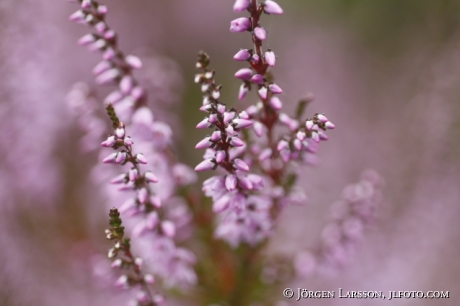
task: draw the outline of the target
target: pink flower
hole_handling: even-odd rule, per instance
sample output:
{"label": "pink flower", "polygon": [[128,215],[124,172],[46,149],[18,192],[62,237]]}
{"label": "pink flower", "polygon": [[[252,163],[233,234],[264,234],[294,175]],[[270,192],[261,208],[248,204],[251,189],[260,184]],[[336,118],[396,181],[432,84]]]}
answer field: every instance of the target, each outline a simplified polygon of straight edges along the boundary
{"label": "pink flower", "polygon": [[251,56],[247,49],[243,49],[239,51],[234,55],[233,59],[239,61],[244,61],[248,60]]}
{"label": "pink flower", "polygon": [[245,17],[241,17],[241,18],[236,19],[231,22],[230,31],[233,32],[244,32],[250,29],[251,25],[251,23],[250,19]]}
{"label": "pink flower", "polygon": [[233,7],[234,12],[242,12],[247,9],[250,3],[250,0],[236,0]]}
{"label": "pink flower", "polygon": [[270,14],[282,14],[283,12],[282,8],[274,1],[270,0],[266,0],[263,4],[263,6],[265,13]]}
{"label": "pink flower", "polygon": [[266,33],[265,29],[264,29],[261,27],[256,27],[254,30],[254,34],[256,37],[258,39],[262,41],[266,39]]}

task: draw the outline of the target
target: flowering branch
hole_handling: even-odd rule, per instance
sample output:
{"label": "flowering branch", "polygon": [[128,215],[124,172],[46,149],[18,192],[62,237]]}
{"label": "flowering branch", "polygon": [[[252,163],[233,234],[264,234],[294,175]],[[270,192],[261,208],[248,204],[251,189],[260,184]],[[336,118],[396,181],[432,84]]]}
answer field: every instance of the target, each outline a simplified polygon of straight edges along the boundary
{"label": "flowering branch", "polygon": [[141,287],[137,295],[137,306],[160,306],[163,302],[163,298],[158,294],[152,297],[149,289],[148,284],[153,284],[154,280],[153,276],[149,274],[144,275],[141,271],[142,261],[140,258],[135,258],[131,251],[130,239],[125,237],[120,214],[116,208],[112,208],[109,213],[110,221],[109,219],[110,229],[106,230],[107,239],[114,241],[114,247],[109,250],[108,257],[113,260],[112,264],[112,268],[122,269],[127,272],[119,277],[116,283],[117,287],[128,288],[137,286]]}
{"label": "flowering branch", "polygon": [[[174,238],[178,229],[176,223],[171,219],[181,217],[181,227],[187,224],[182,220],[189,220],[187,210],[182,210],[181,216],[172,216],[170,211],[163,209],[163,203],[173,200],[174,188],[180,185],[186,185],[194,181],[195,177],[185,165],[178,164],[170,153],[171,130],[169,126],[154,119],[152,112],[147,106],[146,93],[131,73],[142,66],[140,59],[131,55],[125,56],[118,46],[118,40],[115,31],[108,26],[105,20],[108,8],[93,0],[76,0],[82,7],[70,16],[70,20],[91,26],[96,32],[84,36],[78,41],[80,45],[88,46],[91,51],[101,51],[103,59],[92,71],[96,76],[96,82],[102,85],[111,83],[116,84],[118,88],[106,97],[105,102],[107,113],[112,123],[113,132],[100,145],[111,148],[115,151],[101,161],[104,163],[126,165],[130,165],[130,169],[112,179],[110,183],[119,185],[119,191],[131,190],[136,192],[136,196],[129,199],[120,206],[120,212],[135,216],[142,215],[142,220],[138,221],[133,230],[133,237],[148,236],[151,250],[146,250],[149,257],[157,262],[152,267],[155,273],[163,278],[168,285],[192,284],[197,280],[191,266],[196,260],[189,250],[177,247]],[[148,159],[156,170],[156,175],[149,171],[143,171],[141,165],[147,164]],[[132,147],[134,138],[144,152],[135,154]],[[148,183],[158,183],[159,187],[155,189]],[[127,136],[127,129],[136,137]]]}
{"label": "flowering branch", "polygon": [[[242,49],[235,54],[234,60],[248,62],[249,67],[240,69],[235,73],[235,77],[243,81],[239,90],[238,99],[242,100],[252,88],[256,87],[260,102],[251,106],[245,111],[238,112],[233,108],[229,109],[220,100],[220,85],[216,85],[214,78],[214,71],[208,70],[209,58],[203,51],[198,54],[197,68],[202,71],[195,76],[195,82],[201,84],[201,89],[204,94],[203,105],[200,109],[209,115],[197,125],[198,129],[213,128],[214,132],[198,143],[196,148],[208,148],[203,161],[194,170],[201,171],[222,168],[229,174],[222,176],[214,176],[203,183],[205,194],[213,199],[213,210],[220,215],[220,224],[216,231],[216,236],[226,240],[235,247],[242,241],[253,245],[261,241],[269,235],[280,210],[287,202],[304,201],[306,197],[299,196],[299,189],[294,187],[296,174],[290,170],[291,161],[309,161],[309,155],[315,153],[319,142],[328,138],[324,131],[336,127],[322,114],[316,114],[311,118],[304,120],[305,124],[301,127],[299,120],[308,101],[300,102],[295,119],[281,112],[283,102],[276,96],[282,93],[281,87],[274,83],[270,68],[275,67],[276,57],[271,48],[263,52],[263,42],[266,37],[266,32],[260,23],[262,13],[271,14],[282,14],[283,10],[276,2],[268,0],[258,5],[256,0],[237,0],[234,5],[234,12],[249,11],[250,17],[237,18],[231,22],[230,31],[235,32],[250,31],[254,49]],[[282,134],[280,138],[275,138],[275,128],[281,125],[288,127],[288,133]],[[252,167],[262,175],[242,175]],[[253,128],[256,137],[252,137],[242,129]],[[266,183],[272,186],[272,190],[261,191]]]}
{"label": "flowering branch", "polygon": [[294,265],[297,273],[300,277],[308,277],[316,270],[320,272],[342,266],[346,264],[364,238],[364,231],[374,223],[376,218],[376,210],[383,200],[382,192],[384,185],[384,180],[379,174],[372,170],[366,170],[361,174],[361,178],[357,183],[348,185],[343,189],[342,198],[334,203],[330,210],[330,219],[328,223],[322,231],[320,244],[315,251],[302,251],[297,254]]}

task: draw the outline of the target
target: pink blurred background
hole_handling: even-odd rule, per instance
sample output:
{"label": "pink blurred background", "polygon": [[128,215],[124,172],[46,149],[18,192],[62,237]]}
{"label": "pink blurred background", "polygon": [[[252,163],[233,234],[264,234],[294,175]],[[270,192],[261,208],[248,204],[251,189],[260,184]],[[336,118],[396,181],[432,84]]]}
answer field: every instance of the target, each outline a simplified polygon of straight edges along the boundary
{"label": "pink blurred background", "polygon": [[[296,102],[308,92],[315,93],[315,101],[307,108],[307,113],[324,112],[337,128],[329,133],[330,140],[319,151],[320,163],[317,167],[302,169],[300,185],[308,192],[309,205],[287,208],[269,249],[272,254],[290,254],[317,245],[331,203],[339,198],[343,187],[357,180],[362,169],[373,168],[385,178],[384,202],[378,213],[378,220],[348,266],[326,276],[318,275],[306,280],[298,280],[285,285],[316,290],[395,290],[450,290],[450,299],[351,300],[347,299],[304,300],[285,305],[460,305],[460,157],[460,1],[359,0],[279,1],[286,13],[281,16],[266,16],[262,21],[269,34],[268,44],[278,55],[275,78],[284,91],[282,97],[289,114],[294,110]],[[120,299],[111,285],[93,276],[95,266],[100,268],[96,254],[104,254],[109,246],[103,234],[107,221],[107,202],[89,177],[98,153],[82,153],[78,146],[82,134],[64,100],[74,82],[83,81],[94,84],[91,70],[100,58],[75,44],[90,29],[68,22],[68,16],[78,7],[65,1],[23,1],[3,0],[0,4],[0,124],[2,130],[0,175],[0,305],[116,305]],[[193,82],[195,57],[198,50],[203,49],[209,53],[219,81],[224,84],[223,100],[241,106],[246,105],[236,101],[238,84],[232,75],[242,65],[231,60],[237,49],[251,47],[249,35],[229,33],[229,22],[237,16],[232,11],[232,1],[193,0],[143,1],[106,0],[109,10],[108,21],[119,34],[121,46],[126,52],[139,56],[146,65],[137,75],[149,90],[154,113],[172,125],[178,154],[182,162],[194,166],[201,158],[192,148],[202,135],[194,129],[201,116],[198,108],[201,102],[199,89]],[[255,97],[250,96],[246,103],[252,103]]]}

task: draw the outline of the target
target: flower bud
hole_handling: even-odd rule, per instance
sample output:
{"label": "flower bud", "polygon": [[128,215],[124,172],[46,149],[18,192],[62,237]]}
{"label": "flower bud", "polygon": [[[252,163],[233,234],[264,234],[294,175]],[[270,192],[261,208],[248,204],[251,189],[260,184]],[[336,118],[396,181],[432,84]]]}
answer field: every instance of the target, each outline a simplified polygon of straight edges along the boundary
{"label": "flower bud", "polygon": [[203,129],[209,127],[209,125],[208,118],[203,119],[200,123],[197,123],[199,124],[195,127],[198,129]]}
{"label": "flower bud", "polygon": [[211,159],[207,159],[203,161],[195,167],[195,171],[198,172],[209,170],[213,169],[215,165],[212,161]]}
{"label": "flower bud", "polygon": [[246,31],[251,27],[251,23],[250,19],[245,17],[242,17],[231,21],[230,31],[233,32],[242,32]]}
{"label": "flower bud", "polygon": [[133,87],[133,79],[130,75],[126,75],[124,76],[123,76],[119,84],[120,90],[122,92],[127,95],[128,94],[130,93]]}
{"label": "flower bud", "polygon": [[115,129],[115,134],[117,137],[118,138],[123,138],[125,135],[125,129],[122,127],[117,127],[119,128]]}
{"label": "flower bud", "polygon": [[269,50],[265,53],[264,57],[267,64],[272,67],[275,66],[276,61],[276,57],[273,51]]}
{"label": "flower bud", "polygon": [[96,37],[92,34],[86,34],[78,40],[78,44],[81,46],[85,46],[95,42],[96,41]]}
{"label": "flower bud", "polygon": [[115,160],[115,163],[119,163],[117,164],[124,162],[127,156],[126,152],[119,152]]}
{"label": "flower bud", "polygon": [[206,137],[198,143],[195,147],[195,149],[199,149],[208,148],[210,145],[210,140],[209,142],[210,138],[208,137]]}
{"label": "flower bud", "polygon": [[105,158],[104,158],[102,162],[105,163],[114,163],[117,157],[118,153],[119,152],[115,152],[111,154]]}
{"label": "flower bud", "polygon": [[96,74],[96,76],[109,69],[112,68],[112,64],[110,62],[106,61],[101,61],[94,67],[92,71],[95,76]]}
{"label": "flower bud", "polygon": [[221,137],[221,132],[219,131],[214,131],[211,135],[211,137],[209,139],[214,142],[218,141]]}
{"label": "flower bud", "polygon": [[272,153],[272,150],[269,148],[265,148],[259,155],[258,159],[260,160],[258,161],[263,161],[271,157]]}
{"label": "flower bud", "polygon": [[261,122],[257,121],[255,121],[253,127],[255,134],[259,137],[261,137],[263,133],[263,124]]}
{"label": "flower bud", "polygon": [[131,67],[135,69],[138,69],[142,67],[142,63],[141,60],[137,57],[133,55],[129,55],[125,57],[125,59],[126,63]]}
{"label": "flower bud", "polygon": [[327,117],[322,114],[317,114],[316,117],[319,123],[324,123],[328,121]]}
{"label": "flower bud", "polygon": [[146,188],[140,188],[138,192],[137,197],[140,203],[143,204],[147,201],[148,196],[148,192]]}
{"label": "flower bud", "polygon": [[282,90],[278,85],[274,84],[270,84],[269,87],[269,89],[272,93],[277,94],[281,94],[282,92]]}
{"label": "flower bud", "polygon": [[223,116],[223,122],[226,124],[232,120],[235,116],[235,112],[225,112]]}
{"label": "flower bud", "polygon": [[249,89],[245,83],[244,83],[240,86],[238,96],[238,100],[242,100],[246,96],[249,91]]}
{"label": "flower bud", "polygon": [[139,163],[143,164],[147,164],[147,160],[146,159],[142,153],[137,154],[135,156],[135,160]]}
{"label": "flower bud", "polygon": [[232,191],[236,188],[237,180],[236,176],[230,174],[226,176],[225,181],[225,186],[228,191]]}
{"label": "flower bud", "polygon": [[150,171],[146,171],[144,174],[144,177],[147,182],[152,183],[156,183],[158,182],[158,178]]}
{"label": "flower bud", "polygon": [[138,170],[135,168],[131,168],[128,173],[129,180],[131,181],[135,181],[138,177]]}
{"label": "flower bud", "polygon": [[252,76],[251,81],[256,84],[260,85],[264,83],[264,79],[262,75],[258,74],[256,74]]}
{"label": "flower bud", "polygon": [[289,147],[289,143],[285,140],[280,140],[277,145],[277,150],[280,151]]}
{"label": "flower bud", "polygon": [[220,150],[216,152],[215,159],[217,163],[220,163],[225,159],[226,155],[225,151]]}
{"label": "flower bud", "polygon": [[130,146],[134,143],[131,138],[132,137],[126,136],[123,140],[124,145],[126,146]]}
{"label": "flower bud", "polygon": [[231,146],[236,147],[242,147],[244,144],[244,142],[239,138],[235,136],[236,137],[231,137],[229,142]]}
{"label": "flower bud", "polygon": [[241,129],[249,127],[253,125],[253,122],[250,120],[243,119],[239,118],[235,119],[232,122],[236,124],[235,128],[237,129]]}
{"label": "flower bud", "polygon": [[334,129],[335,127],[335,126],[332,122],[328,121],[325,123],[325,127],[328,129]]}
{"label": "flower bud", "polygon": [[165,236],[170,238],[174,237],[176,229],[174,223],[168,220],[166,220],[161,223],[161,229],[163,233]]}
{"label": "flower bud", "polygon": [[234,76],[239,79],[247,81],[250,80],[253,75],[253,71],[249,68],[242,68],[236,72]]}
{"label": "flower bud", "polygon": [[95,79],[98,84],[103,85],[113,82],[120,74],[120,72],[118,69],[114,68],[107,70],[102,73],[95,78],[97,79]]}
{"label": "flower bud", "polygon": [[283,12],[282,8],[274,1],[270,0],[266,0],[263,4],[263,8],[265,13],[270,14],[282,14]]}
{"label": "flower bud", "polygon": [[101,143],[101,146],[106,147],[110,147],[114,145],[116,141],[115,138],[115,136],[109,136],[106,140]]}
{"label": "flower bud", "polygon": [[250,3],[250,0],[236,0],[233,7],[234,12],[238,12],[236,13],[242,12],[248,8]]}
{"label": "flower bud", "polygon": [[233,161],[233,165],[235,169],[243,171],[249,171],[249,166],[242,160],[237,158]]}
{"label": "flower bud", "polygon": [[282,103],[280,99],[278,97],[274,96],[270,98],[269,105],[275,110],[281,110],[282,108]]}
{"label": "flower bud", "polygon": [[80,10],[78,10],[69,17],[70,22],[71,21],[78,22],[82,22],[85,18],[86,16],[84,12]]}
{"label": "flower bud", "polygon": [[239,61],[244,61],[248,60],[251,56],[247,49],[243,49],[239,51],[234,55],[233,59]]}
{"label": "flower bud", "polygon": [[153,284],[154,282],[154,278],[151,274],[148,274],[144,275],[144,281],[149,284]]}
{"label": "flower bud", "polygon": [[111,184],[116,184],[125,183],[126,181],[126,174],[124,173],[122,174],[121,174],[117,176],[110,181]]}
{"label": "flower bud", "polygon": [[264,28],[262,27],[256,27],[254,30],[254,34],[257,39],[262,41],[266,39],[266,32]]}
{"label": "flower bud", "polygon": [[265,100],[266,98],[267,100],[267,88],[265,87],[261,87],[258,92],[261,99]]}
{"label": "flower bud", "polygon": [[239,177],[238,182],[239,186],[244,189],[247,190],[252,190],[253,186],[252,182],[246,177]]}

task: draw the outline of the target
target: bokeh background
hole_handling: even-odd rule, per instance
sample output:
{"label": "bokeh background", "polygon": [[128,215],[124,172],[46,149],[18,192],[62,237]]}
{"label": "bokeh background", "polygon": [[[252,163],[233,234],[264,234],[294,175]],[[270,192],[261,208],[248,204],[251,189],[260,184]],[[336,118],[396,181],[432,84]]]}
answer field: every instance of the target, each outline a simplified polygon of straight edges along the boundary
{"label": "bokeh background", "polygon": [[[330,275],[294,281],[286,285],[317,290],[417,290],[449,290],[451,298],[440,300],[401,299],[392,301],[332,299],[300,301],[291,305],[460,305],[460,50],[460,0],[292,0],[279,2],[286,12],[283,16],[264,16],[262,24],[269,32],[268,44],[278,56],[275,78],[284,91],[282,99],[289,113],[306,93],[313,92],[316,99],[307,109],[309,115],[322,111],[338,127],[329,133],[330,140],[320,147],[318,167],[302,169],[300,183],[309,196],[308,205],[287,208],[269,250],[274,254],[291,254],[316,246],[332,202],[339,198],[343,187],[357,180],[362,169],[374,168],[386,181],[384,202],[378,212],[378,220],[347,266]],[[86,27],[70,23],[67,17],[78,7],[65,1],[1,0],[0,5],[0,125],[1,132],[0,190],[0,305],[117,305],[117,293],[94,275],[94,267],[109,246],[103,233],[107,220],[107,204],[99,186],[89,179],[97,158],[98,152],[82,152],[80,141],[82,134],[66,104],[66,95],[76,81],[94,84],[90,71],[101,58],[76,45],[76,40],[89,31]],[[156,117],[172,125],[179,159],[193,167],[201,157],[192,147],[204,135],[193,128],[203,115],[197,109],[201,102],[199,89],[193,82],[196,52],[202,48],[209,53],[219,81],[224,84],[223,100],[241,107],[248,104],[235,102],[239,84],[232,76],[242,65],[231,59],[239,48],[251,48],[249,35],[229,33],[229,22],[238,16],[232,12],[233,1],[197,0],[106,0],[109,10],[108,21],[119,34],[122,49],[141,58],[146,66],[137,75],[149,91]],[[253,103],[256,97],[250,96],[245,103]],[[195,305],[190,301],[178,305]]]}

